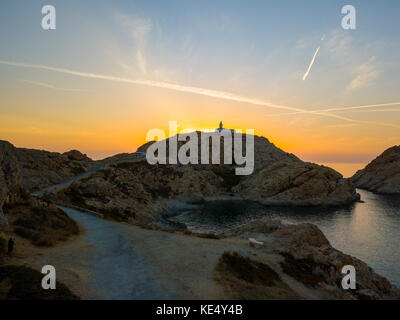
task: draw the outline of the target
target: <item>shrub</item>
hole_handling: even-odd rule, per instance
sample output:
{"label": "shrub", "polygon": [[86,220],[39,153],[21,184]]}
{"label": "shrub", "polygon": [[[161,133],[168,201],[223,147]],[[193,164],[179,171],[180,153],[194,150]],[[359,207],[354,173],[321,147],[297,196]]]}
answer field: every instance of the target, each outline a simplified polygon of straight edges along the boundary
{"label": "shrub", "polygon": [[75,300],[80,299],[75,295],[63,284],[57,281],[55,290],[46,290],[42,289],[41,284],[43,274],[35,270],[25,266],[2,266],[0,269],[0,299],[19,300],[21,299],[26,300]]}

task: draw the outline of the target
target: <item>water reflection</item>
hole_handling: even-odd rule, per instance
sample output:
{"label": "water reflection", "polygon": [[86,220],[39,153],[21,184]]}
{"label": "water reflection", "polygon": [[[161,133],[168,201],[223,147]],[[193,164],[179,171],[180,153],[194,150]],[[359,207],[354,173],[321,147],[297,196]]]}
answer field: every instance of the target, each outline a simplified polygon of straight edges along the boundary
{"label": "water reflection", "polygon": [[255,220],[274,218],[279,218],[288,223],[310,222],[319,226],[334,247],[344,252],[354,256],[366,262],[377,272],[385,276],[400,288],[400,196],[390,196],[376,195],[366,191],[358,190],[364,203],[358,203],[337,208],[282,208],[264,207],[256,203],[245,201],[217,201],[208,203],[200,210],[187,212],[174,219],[184,223],[191,229],[195,231],[220,233],[230,228]]}

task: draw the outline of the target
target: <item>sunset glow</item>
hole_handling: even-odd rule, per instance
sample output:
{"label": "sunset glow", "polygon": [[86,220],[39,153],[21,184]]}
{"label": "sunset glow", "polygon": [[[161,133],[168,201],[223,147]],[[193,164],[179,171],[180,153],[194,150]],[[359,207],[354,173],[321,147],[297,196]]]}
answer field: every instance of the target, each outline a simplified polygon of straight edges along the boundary
{"label": "sunset glow", "polygon": [[[398,143],[400,136],[400,108],[398,92],[399,78],[396,64],[399,42],[395,41],[398,19],[384,19],[372,28],[366,22],[379,10],[389,15],[395,10],[365,3],[365,18],[359,21],[359,29],[352,31],[342,30],[337,15],[339,6],[320,2],[298,5],[292,4],[292,9],[276,6],[274,11],[286,12],[277,19],[264,3],[252,8],[237,3],[221,2],[210,16],[207,5],[175,3],[155,8],[151,3],[132,4],[121,0],[116,6],[101,0],[96,8],[73,0],[67,4],[55,1],[61,15],[56,30],[47,32],[38,27],[37,16],[30,13],[38,10],[38,5],[29,2],[11,18],[5,13],[16,8],[2,3],[1,31],[6,25],[15,31],[12,38],[2,30],[0,45],[1,139],[8,140],[19,147],[38,148],[61,152],[78,149],[96,159],[124,152],[131,152],[144,143],[147,131],[153,128],[167,129],[169,120],[177,120],[181,128],[207,129],[216,127],[221,119],[227,128],[254,128],[256,135],[265,136],[277,146],[306,160],[324,163],[366,163],[388,147]],[[303,75],[317,46],[318,58],[313,57],[307,76]],[[300,26],[294,24],[293,15],[307,22]],[[70,21],[86,21],[75,25]],[[399,6],[398,2],[391,2],[391,6]],[[270,28],[278,23],[281,28]]]}

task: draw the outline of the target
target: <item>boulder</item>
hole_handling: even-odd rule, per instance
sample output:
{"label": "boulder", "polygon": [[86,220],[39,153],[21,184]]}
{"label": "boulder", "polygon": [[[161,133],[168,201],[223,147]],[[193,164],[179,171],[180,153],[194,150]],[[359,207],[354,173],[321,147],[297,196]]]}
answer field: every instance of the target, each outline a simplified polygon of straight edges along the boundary
{"label": "boulder", "polygon": [[356,192],[354,185],[348,180],[343,178],[341,174],[330,168],[289,158],[273,162],[247,178],[233,189],[235,192],[248,199],[255,200],[267,205],[319,206],[330,206],[347,204],[359,200],[359,196]]}

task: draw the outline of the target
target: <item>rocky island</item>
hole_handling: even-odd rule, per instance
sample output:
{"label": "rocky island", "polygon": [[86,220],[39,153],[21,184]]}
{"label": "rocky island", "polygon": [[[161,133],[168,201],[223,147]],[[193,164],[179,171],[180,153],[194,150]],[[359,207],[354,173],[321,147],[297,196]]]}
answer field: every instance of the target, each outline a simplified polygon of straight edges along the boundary
{"label": "rocky island", "polygon": [[393,146],[385,151],[375,159],[368,164],[364,169],[358,171],[351,179],[357,188],[365,189],[380,194],[400,194],[400,146]]}

